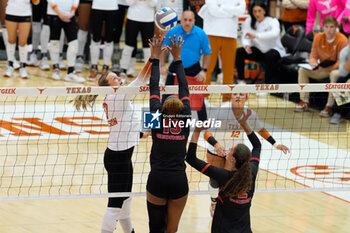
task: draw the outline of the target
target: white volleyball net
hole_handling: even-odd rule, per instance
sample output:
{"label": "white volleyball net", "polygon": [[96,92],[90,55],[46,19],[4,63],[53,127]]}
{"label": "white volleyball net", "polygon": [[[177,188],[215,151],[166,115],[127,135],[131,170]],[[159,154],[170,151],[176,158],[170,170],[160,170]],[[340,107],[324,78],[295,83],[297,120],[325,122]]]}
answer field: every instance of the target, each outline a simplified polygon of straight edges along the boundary
{"label": "white volleyball net", "polygon": [[[149,101],[148,87],[83,87],[12,88],[0,88],[0,200],[23,199],[89,197],[126,196],[145,195],[147,178],[150,170],[149,157],[152,139],[141,139],[133,154],[133,188],[131,193],[107,193],[107,174],[103,165],[104,152],[108,145],[109,128],[102,104],[105,95],[133,93],[133,115],[139,118],[140,131],[145,131],[146,120],[143,115],[148,111]],[[345,198],[346,192],[350,190],[349,122],[345,119],[338,124],[329,124],[330,118],[321,118],[318,111],[326,104],[328,91],[334,93],[338,102],[347,103],[349,86],[344,84],[315,84],[303,85],[286,84],[282,85],[234,85],[190,86],[190,93],[211,94],[205,102],[208,119],[212,117],[212,113],[225,109],[230,113],[231,105],[222,102],[222,93],[250,93],[246,106],[255,111],[259,119],[259,124],[270,133],[277,143],[289,147],[290,153],[286,154],[275,148],[261,136],[262,148],[259,173],[256,184],[257,192],[325,191],[339,194],[340,198]],[[187,172],[191,194],[210,193],[208,178],[187,165]],[[235,140],[240,129],[233,129],[228,126],[231,120],[228,113],[226,119],[222,119],[222,126],[211,130],[214,136],[219,135],[220,142]],[[70,102],[77,95],[100,95],[91,111],[77,111]],[[299,92],[310,92],[311,111],[300,113],[294,112]],[[208,145],[202,136],[199,141],[198,156],[205,161]],[[160,87],[162,94],[177,93],[177,86]],[[346,119],[347,105],[343,103],[341,115]],[[241,140],[249,146],[249,142],[243,132],[240,132]],[[197,113],[193,110],[192,116],[197,119]]]}

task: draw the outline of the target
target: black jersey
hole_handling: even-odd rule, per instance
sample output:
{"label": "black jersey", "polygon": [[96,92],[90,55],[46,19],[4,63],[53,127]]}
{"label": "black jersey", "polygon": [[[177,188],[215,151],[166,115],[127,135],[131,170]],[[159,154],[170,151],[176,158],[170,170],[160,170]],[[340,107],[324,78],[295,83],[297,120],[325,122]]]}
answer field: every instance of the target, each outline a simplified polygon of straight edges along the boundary
{"label": "black jersey", "polygon": [[[261,143],[253,131],[248,137],[253,146],[252,157],[250,163],[252,174],[252,183],[250,191],[236,198],[230,198],[224,195],[222,191],[219,192],[216,208],[214,213],[211,233],[248,233],[252,232],[250,226],[250,211],[251,201],[253,197],[255,188],[255,182],[258,170],[258,168],[260,157]],[[186,160],[190,165],[202,173],[218,181],[220,188],[226,184],[231,178],[234,175],[235,171],[229,171],[223,168],[213,166],[197,158],[196,153],[197,144],[193,143],[190,143]]]}
{"label": "black jersey", "polygon": [[183,103],[183,108],[180,114],[176,116],[169,116],[162,112],[162,104],[160,100],[159,81],[160,76],[159,69],[159,60],[155,59],[152,62],[152,66],[150,82],[150,111],[158,111],[162,113],[161,118],[161,125],[160,129],[152,129],[152,137],[153,141],[150,158],[151,168],[152,171],[184,171],[186,167],[184,161],[186,154],[186,147],[190,128],[186,121],[190,120],[191,111],[189,97],[189,90],[182,63],[182,61],[176,61],[175,64],[176,73],[178,78],[179,86],[179,97]]}

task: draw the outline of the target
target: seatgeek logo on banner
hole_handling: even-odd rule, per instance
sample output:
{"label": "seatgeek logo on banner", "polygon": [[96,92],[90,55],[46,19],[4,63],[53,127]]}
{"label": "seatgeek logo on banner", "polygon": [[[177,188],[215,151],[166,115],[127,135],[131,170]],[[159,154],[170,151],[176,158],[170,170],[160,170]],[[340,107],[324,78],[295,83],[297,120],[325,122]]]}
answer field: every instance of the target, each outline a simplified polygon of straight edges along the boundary
{"label": "seatgeek logo on banner", "polygon": [[[144,112],[143,117],[143,128],[146,129],[160,129],[161,127],[161,123],[163,128],[184,128],[193,127],[191,128],[200,127],[205,127],[212,128],[210,127],[220,128],[222,124],[221,120],[216,120],[212,118],[210,118],[204,121],[193,119],[191,119],[191,116],[176,115],[174,116],[163,115],[163,121],[161,122],[161,117],[162,113],[160,113],[158,109],[156,112],[150,112],[148,111]],[[179,118],[187,118],[184,120],[179,120]]]}

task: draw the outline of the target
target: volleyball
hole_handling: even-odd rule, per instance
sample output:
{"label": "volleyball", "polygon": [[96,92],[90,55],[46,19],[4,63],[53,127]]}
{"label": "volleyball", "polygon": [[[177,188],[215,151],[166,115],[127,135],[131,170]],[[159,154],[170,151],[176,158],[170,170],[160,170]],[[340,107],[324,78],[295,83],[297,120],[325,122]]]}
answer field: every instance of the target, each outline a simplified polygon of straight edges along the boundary
{"label": "volleyball", "polygon": [[176,26],[178,20],[177,15],[174,9],[168,7],[164,7],[156,12],[155,15],[155,23],[156,25],[160,30],[167,31]]}

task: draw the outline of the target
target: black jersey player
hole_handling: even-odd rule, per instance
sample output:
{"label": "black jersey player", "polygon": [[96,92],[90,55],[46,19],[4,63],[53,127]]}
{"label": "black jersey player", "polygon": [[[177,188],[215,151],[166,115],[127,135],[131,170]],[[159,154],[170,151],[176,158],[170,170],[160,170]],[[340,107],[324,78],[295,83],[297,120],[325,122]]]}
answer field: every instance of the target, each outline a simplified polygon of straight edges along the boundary
{"label": "black jersey player", "polygon": [[[171,41],[171,47],[162,47],[163,38],[155,37],[150,44],[152,56],[152,67],[150,83],[150,110],[159,114],[161,126],[160,129],[152,129],[152,137],[153,141],[150,158],[151,169],[147,183],[147,205],[149,217],[149,228],[152,233],[176,232],[181,215],[187,200],[188,188],[188,183],[185,171],[185,163],[186,149],[189,133],[189,127],[185,125],[191,114],[188,85],[185,76],[180,54],[183,43],[182,39],[174,37]],[[160,74],[159,63],[160,54],[167,48],[172,54],[175,60],[176,72],[179,84],[179,88],[178,97],[173,95],[168,97],[162,105],[160,98],[159,83]]]}
{"label": "black jersey player", "polygon": [[253,147],[252,152],[245,144],[237,144],[232,147],[226,157],[226,162],[230,166],[224,166],[227,168],[216,167],[201,160],[196,157],[196,151],[198,138],[200,133],[200,129],[195,129],[191,139],[186,160],[192,167],[204,174],[217,181],[219,185],[219,189],[218,202],[214,213],[211,232],[214,233],[252,233],[250,225],[250,208],[255,188],[255,184],[260,158],[261,144],[255,133],[251,129],[246,120],[249,116],[249,111],[239,122],[246,133]]}

